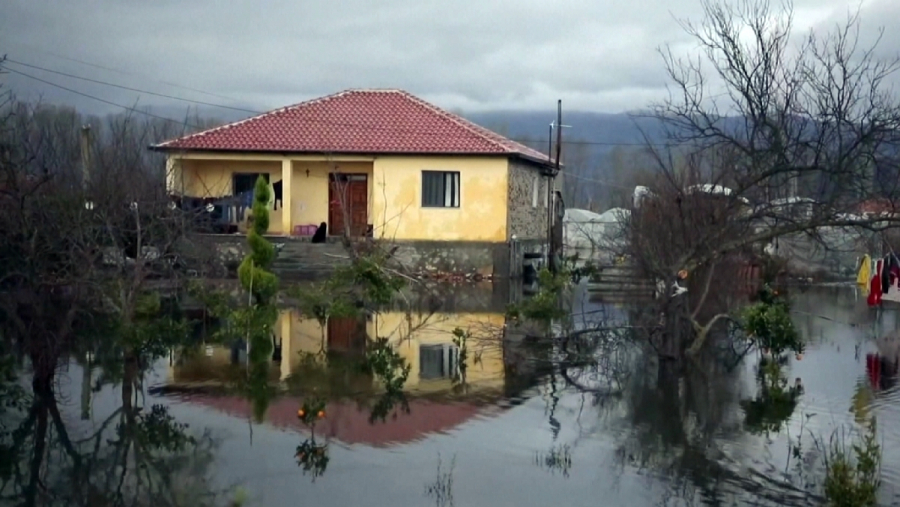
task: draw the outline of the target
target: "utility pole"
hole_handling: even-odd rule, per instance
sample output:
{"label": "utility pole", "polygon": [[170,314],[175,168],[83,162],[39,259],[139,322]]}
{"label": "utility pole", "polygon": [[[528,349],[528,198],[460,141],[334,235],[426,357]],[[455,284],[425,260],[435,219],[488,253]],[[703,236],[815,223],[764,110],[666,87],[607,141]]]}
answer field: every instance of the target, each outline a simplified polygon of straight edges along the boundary
{"label": "utility pole", "polygon": [[90,125],[84,125],[81,130],[81,146],[82,182],[83,190],[87,192],[90,181],[91,155],[91,129]]}
{"label": "utility pole", "polygon": [[558,100],[558,111],[556,125],[560,128],[557,128],[556,152],[555,169],[556,173],[558,174],[560,167],[561,146],[562,136],[562,109],[561,100]]}
{"label": "utility pole", "polygon": [[548,163],[552,164],[553,160],[553,135],[555,123],[551,122],[549,126],[548,145]]}
{"label": "utility pole", "polygon": [[556,148],[554,169],[552,176],[548,177],[547,194],[547,217],[548,221],[547,225],[548,241],[548,264],[552,272],[555,272],[555,260],[558,253],[555,245],[553,232],[554,214],[553,184],[560,170],[561,145],[562,137],[561,135],[563,126],[562,121],[562,108],[561,99],[558,102],[557,119],[551,126],[551,138],[550,142],[552,146],[552,135],[553,127],[556,127]]}

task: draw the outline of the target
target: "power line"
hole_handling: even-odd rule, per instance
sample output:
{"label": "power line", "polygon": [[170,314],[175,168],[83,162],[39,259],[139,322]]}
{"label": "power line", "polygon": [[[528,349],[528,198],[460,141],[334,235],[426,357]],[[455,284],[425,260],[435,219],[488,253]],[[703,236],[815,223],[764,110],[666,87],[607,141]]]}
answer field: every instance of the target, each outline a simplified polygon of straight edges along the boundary
{"label": "power line", "polygon": [[[168,95],[75,75],[25,63],[7,59],[7,62],[93,83],[179,101],[227,109],[259,115],[267,113],[254,110],[229,106]],[[8,71],[39,82],[88,98],[133,112],[197,129],[201,127],[151,113],[147,111],[124,105],[55,83],[9,67],[2,66]],[[431,132],[414,129],[401,129],[332,121],[314,118],[296,119],[303,122],[377,130],[395,133],[405,132],[446,137],[446,132]],[[589,141],[568,141],[564,144],[571,145],[608,146],[612,147],[623,146],[641,147],[656,146],[675,146],[671,143],[640,143]],[[511,140],[525,145],[534,144],[546,144],[546,140],[525,138],[508,138]]]}
{"label": "power line", "polygon": [[69,88],[22,72],[14,69],[4,68],[8,71],[39,82],[88,98],[133,112],[146,115],[152,117],[162,120],[188,126],[194,128],[198,127],[187,123],[151,113],[147,111],[124,105]]}
{"label": "power line", "polygon": [[10,63],[67,77],[97,84],[103,85],[164,98],[202,105],[226,109],[254,114],[260,114],[259,111],[196,100],[184,98],[172,95],[159,93],[103,81],[84,77],[60,71],[25,63],[7,58],[4,62],[4,65]]}
{"label": "power line", "polygon": [[[607,146],[613,147],[620,146],[646,147],[655,146],[677,146],[681,143],[643,143],[635,142],[591,141],[587,140],[581,141],[570,141],[562,140],[562,146],[571,145],[584,145]],[[510,139],[522,143],[542,143],[547,144],[547,139],[541,139],[535,138],[531,139],[527,138],[512,138]]]}
{"label": "power line", "polygon": [[107,71],[114,72],[124,75],[128,75],[140,77],[154,81],[165,85],[219,98],[235,102],[240,102],[232,97],[230,97],[203,90],[158,79],[152,76],[133,71],[129,71],[99,64],[44,50],[39,49],[31,45],[16,43],[12,45],[18,45],[31,51],[55,57],[56,58]]}

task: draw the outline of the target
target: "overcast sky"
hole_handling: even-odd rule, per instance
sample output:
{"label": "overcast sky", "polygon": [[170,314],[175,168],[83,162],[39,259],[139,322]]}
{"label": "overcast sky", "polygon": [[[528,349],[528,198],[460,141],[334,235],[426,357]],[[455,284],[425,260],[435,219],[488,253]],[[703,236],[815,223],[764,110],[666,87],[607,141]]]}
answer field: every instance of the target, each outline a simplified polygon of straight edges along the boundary
{"label": "overcast sky", "polygon": [[[559,97],[568,109],[615,112],[640,108],[663,95],[666,79],[658,48],[667,44],[685,55],[693,48],[676,19],[700,19],[700,0],[459,0],[334,0],[330,1],[264,0],[5,0],[0,8],[0,48],[10,59],[67,73],[184,98],[257,109],[269,109],[349,88],[402,88],[446,108],[467,111],[499,109],[553,109]],[[120,104],[187,106],[181,102],[154,97],[9,64],[35,77]],[[15,74],[0,78],[21,97],[69,103],[98,112],[111,111],[114,107]],[[797,28],[832,26],[860,3],[856,0],[795,0]],[[867,0],[861,5],[866,28],[886,27],[885,50],[900,51],[900,0]]]}

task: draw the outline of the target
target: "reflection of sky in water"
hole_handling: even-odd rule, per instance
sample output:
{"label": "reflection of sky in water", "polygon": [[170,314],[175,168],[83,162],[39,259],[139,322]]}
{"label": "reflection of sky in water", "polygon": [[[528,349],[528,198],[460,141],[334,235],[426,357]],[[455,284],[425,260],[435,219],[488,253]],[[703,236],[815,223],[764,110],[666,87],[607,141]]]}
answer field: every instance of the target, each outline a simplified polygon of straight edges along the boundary
{"label": "reflection of sky in water", "polygon": [[591,297],[587,284],[583,282],[574,287],[572,314],[572,321],[574,329],[588,329],[599,325],[606,326],[620,325],[624,326],[628,325],[629,317],[627,307],[623,304],[616,304],[598,301]]}
{"label": "reflection of sky in water", "polygon": [[[182,401],[173,402],[173,414],[196,429],[211,428],[222,440],[215,472],[220,485],[241,484],[250,490],[254,505],[345,505],[349,504],[419,506],[434,503],[424,496],[425,485],[435,481],[439,453],[446,468],[455,455],[454,494],[455,506],[512,506],[548,504],[654,506],[677,487],[658,469],[661,463],[678,462],[677,452],[647,452],[651,442],[640,440],[629,405],[639,398],[626,396],[627,402],[606,401],[594,405],[590,395],[567,391],[560,392],[553,416],[561,427],[554,442],[548,412],[553,400],[546,378],[516,399],[497,402],[506,409],[476,416],[446,432],[429,435],[417,441],[381,449],[332,443],[329,469],[313,483],[301,474],[294,460],[293,450],[303,437],[297,432],[259,424],[249,428],[247,421]],[[896,328],[897,310],[883,310],[877,322],[871,317],[875,314],[848,290],[818,290],[796,295],[797,325],[812,340],[802,361],[791,359],[787,377],[801,377],[806,390],[789,425],[790,436],[797,436],[805,419],[805,446],[811,448],[809,431],[826,438],[835,427],[852,422],[851,404],[861,382],[866,389],[865,353],[874,351],[873,336]],[[708,424],[713,436],[706,455],[715,456],[719,473],[734,473],[745,483],[771,488],[771,484],[755,477],[753,471],[777,478],[788,462],[786,431],[768,438],[749,435],[741,431],[742,415],[737,401],[756,394],[752,361],[744,365],[734,380],[713,385],[703,399],[710,412],[689,417],[688,429]],[[883,498],[894,497],[900,482],[900,397],[896,389],[872,395],[885,448]],[[565,443],[571,447],[572,465],[568,479],[535,465],[535,457]],[[576,323],[602,315],[603,322],[625,319],[624,308],[588,302],[576,305]],[[69,418],[75,426],[90,423],[78,421],[78,387],[81,374],[75,366],[68,371],[72,391],[67,393]],[[94,399],[93,420],[98,421],[114,408],[119,396],[107,388]],[[630,454],[647,454],[653,467],[643,470],[619,466],[618,449]],[[671,419],[673,414],[653,413],[652,394],[641,393],[652,409],[641,417]],[[712,473],[699,462],[684,458],[680,466],[697,466],[698,473]],[[146,385],[164,382],[164,367]],[[163,401],[159,398],[147,397],[147,405]],[[728,505],[730,496],[723,494],[719,500]],[[685,501],[673,501],[667,505],[690,505]],[[732,490],[726,483],[719,489]]]}

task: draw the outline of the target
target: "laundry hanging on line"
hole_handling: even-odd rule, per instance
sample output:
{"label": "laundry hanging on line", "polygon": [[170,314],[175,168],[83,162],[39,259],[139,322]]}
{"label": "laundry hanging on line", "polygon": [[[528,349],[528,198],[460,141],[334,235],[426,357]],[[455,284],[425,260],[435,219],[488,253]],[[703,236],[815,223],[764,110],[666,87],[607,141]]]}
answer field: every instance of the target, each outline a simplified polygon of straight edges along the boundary
{"label": "laundry hanging on line", "polygon": [[[867,255],[863,257],[857,277],[857,282],[865,293],[867,289],[867,305],[872,306],[880,306],[883,301],[900,302],[900,260],[893,251],[883,257],[873,260]],[[868,278],[868,283],[863,282]]]}
{"label": "laundry hanging on line", "polygon": [[857,284],[865,296],[867,296],[869,291],[870,282],[872,275],[872,258],[866,253],[862,258],[859,264],[859,268],[857,278]]}

